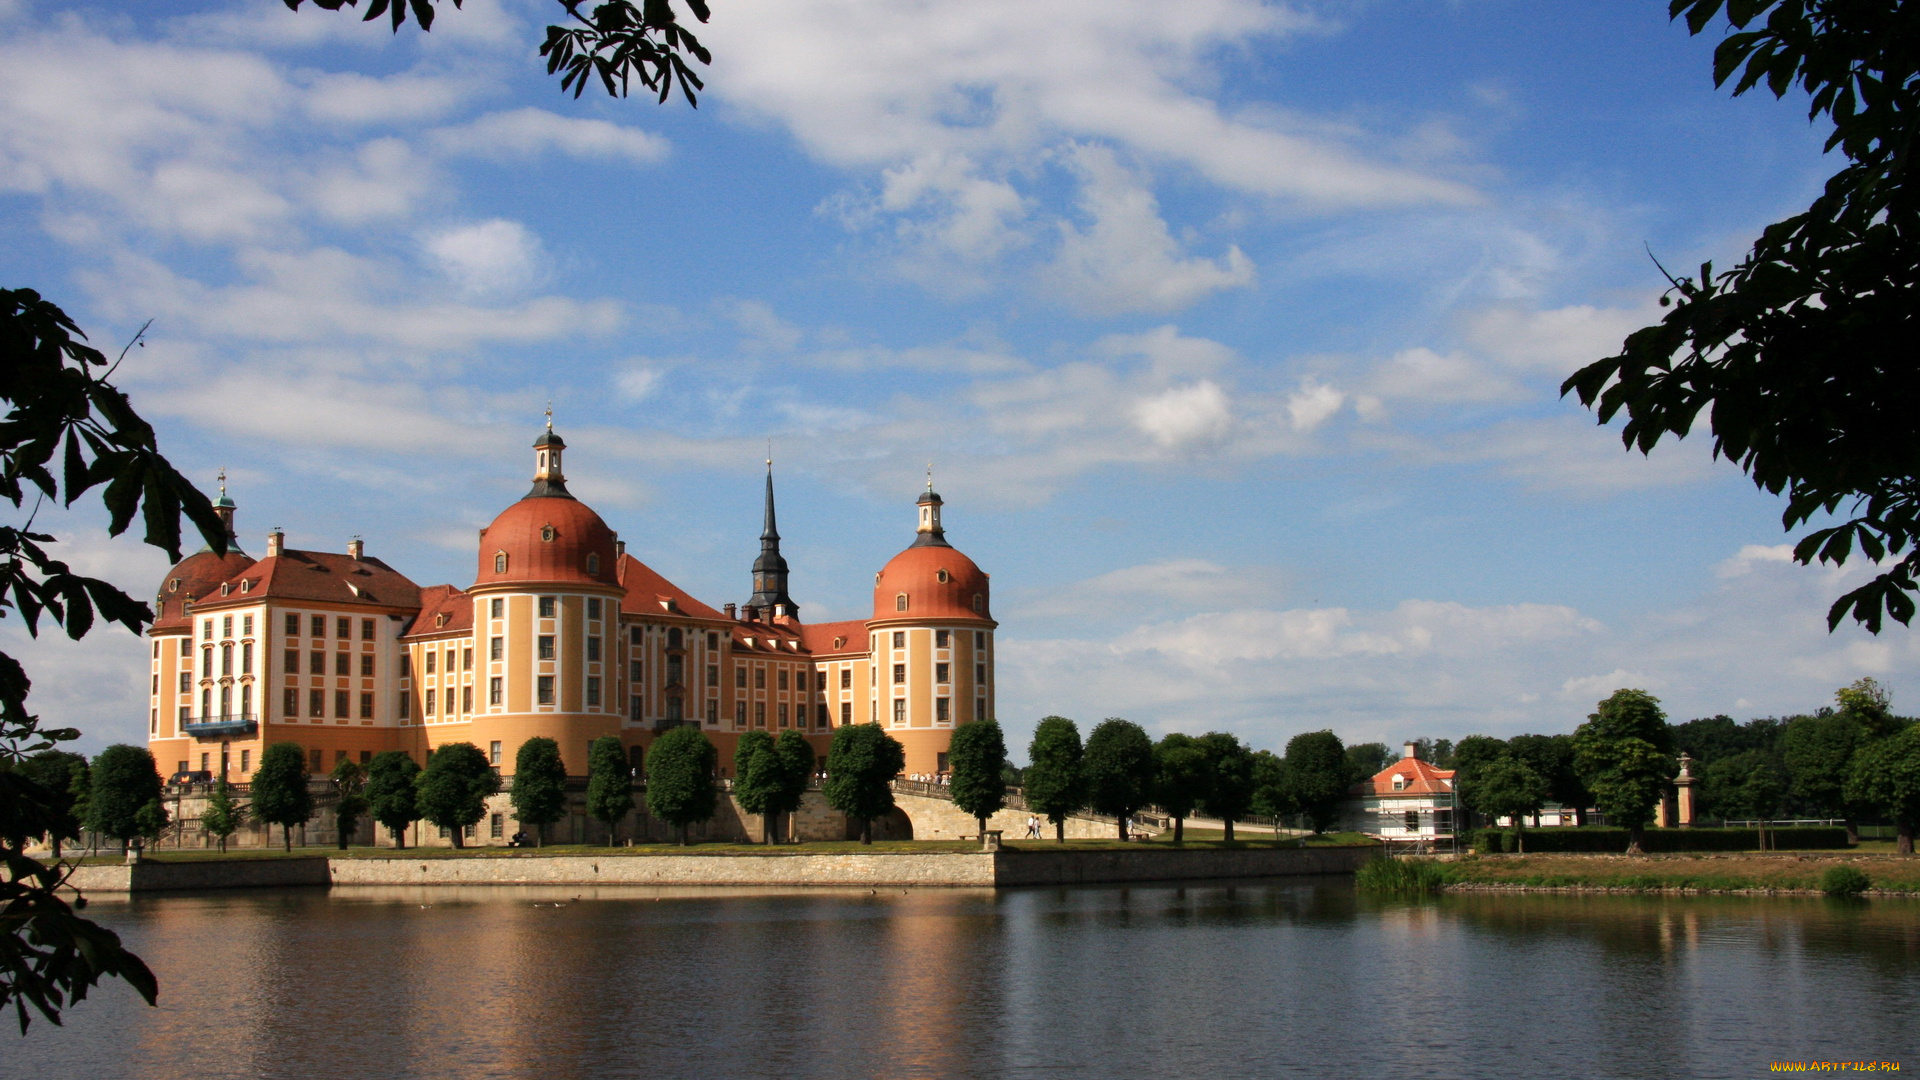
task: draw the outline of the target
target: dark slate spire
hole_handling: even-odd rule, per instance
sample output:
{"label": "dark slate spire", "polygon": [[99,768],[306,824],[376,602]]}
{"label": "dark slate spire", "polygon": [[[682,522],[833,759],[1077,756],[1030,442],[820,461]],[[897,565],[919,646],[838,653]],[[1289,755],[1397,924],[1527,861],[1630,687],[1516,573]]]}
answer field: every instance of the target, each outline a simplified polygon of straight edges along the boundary
{"label": "dark slate spire", "polygon": [[776,520],[771,459],[767,463],[763,532],[761,536],[761,553],[753,565],[754,592],[748,603],[749,607],[760,609],[770,616],[780,614],[797,615],[798,607],[788,595],[788,564],[780,552]]}
{"label": "dark slate spire", "polygon": [[931,465],[929,463],[926,490],[917,501],[917,535],[911,547],[936,546],[951,547],[944,536],[940,515],[943,500],[933,489],[931,474]]}

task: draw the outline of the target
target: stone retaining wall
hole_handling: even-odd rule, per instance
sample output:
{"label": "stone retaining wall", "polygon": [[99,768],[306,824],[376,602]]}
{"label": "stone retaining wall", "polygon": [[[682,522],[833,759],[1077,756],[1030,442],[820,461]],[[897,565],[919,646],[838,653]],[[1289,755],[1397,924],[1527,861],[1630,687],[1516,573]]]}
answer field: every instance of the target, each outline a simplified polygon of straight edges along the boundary
{"label": "stone retaining wall", "polygon": [[826,886],[1041,886],[1351,873],[1378,854],[1378,848],[1203,850],[1005,850],[994,853],[907,853],[543,856],[244,859],[77,867],[68,886],[91,894],[257,887],[464,885],[671,885],[789,887]]}

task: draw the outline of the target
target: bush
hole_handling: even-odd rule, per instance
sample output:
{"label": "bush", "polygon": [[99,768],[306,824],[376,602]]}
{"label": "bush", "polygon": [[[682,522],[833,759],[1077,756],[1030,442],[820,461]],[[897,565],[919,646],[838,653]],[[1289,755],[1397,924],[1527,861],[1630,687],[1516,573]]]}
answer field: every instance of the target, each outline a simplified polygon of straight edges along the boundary
{"label": "bush", "polygon": [[1402,896],[1425,896],[1439,892],[1450,880],[1444,865],[1432,859],[1407,857],[1385,857],[1374,859],[1360,868],[1355,877],[1356,887],[1364,891]]}
{"label": "bush", "polygon": [[1828,868],[1820,877],[1820,888],[1828,895],[1845,897],[1856,896],[1872,886],[1871,880],[1867,874],[1852,866],[1841,865]]}
{"label": "bush", "polygon": [[[1649,829],[1644,833],[1643,850],[1650,853],[1759,850],[1759,833],[1753,829],[1695,828],[1687,829]],[[1629,844],[1629,830],[1607,827],[1526,829],[1525,843],[1527,854],[1582,853],[1623,853]],[[1769,848],[1784,850],[1824,850],[1848,848],[1845,828],[1837,827],[1792,827],[1767,830]],[[1513,829],[1480,829],[1473,835],[1473,850],[1479,854],[1510,853],[1516,849]]]}

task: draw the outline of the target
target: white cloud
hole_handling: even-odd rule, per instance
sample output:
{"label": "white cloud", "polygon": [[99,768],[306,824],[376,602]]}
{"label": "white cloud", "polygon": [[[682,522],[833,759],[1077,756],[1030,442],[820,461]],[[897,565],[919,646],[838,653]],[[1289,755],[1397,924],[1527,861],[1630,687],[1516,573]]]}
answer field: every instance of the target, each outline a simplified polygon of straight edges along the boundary
{"label": "white cloud", "polygon": [[634,402],[640,402],[651,396],[659,386],[663,375],[658,369],[638,364],[632,364],[618,371],[615,376],[615,388],[624,399]]}
{"label": "white cloud", "polygon": [[1663,686],[1663,680],[1654,679],[1639,672],[1616,668],[1607,674],[1580,676],[1567,679],[1559,689],[1562,698],[1583,703],[1603,700],[1619,689],[1657,690]]}
{"label": "white cloud", "polygon": [[1232,410],[1221,387],[1212,381],[1203,380],[1192,385],[1171,388],[1138,402],[1132,410],[1133,421],[1158,444],[1166,449],[1194,443],[1216,441],[1225,436],[1232,424]]}
{"label": "white cloud", "polygon": [[1368,384],[1372,399],[1403,402],[1414,407],[1517,399],[1523,395],[1521,388],[1506,379],[1494,374],[1472,358],[1458,351],[1441,354],[1423,346],[1399,351],[1373,372]]}
{"label": "white cloud", "polygon": [[665,138],[641,130],[595,119],[562,116],[539,108],[527,107],[487,114],[464,124],[429,132],[427,140],[441,152],[502,160],[530,158],[557,153],[585,159],[623,159],[637,165],[651,165],[667,157],[671,145]]}
{"label": "white cloud", "polygon": [[1769,564],[1783,564],[1792,562],[1793,544],[1769,545],[1747,544],[1742,546],[1736,554],[1714,567],[1716,576],[1724,579],[1745,576]]}
{"label": "white cloud", "polygon": [[486,221],[452,228],[424,237],[423,247],[430,258],[465,292],[475,295],[494,295],[518,292],[535,283],[541,275],[543,259],[539,238],[518,222],[500,219]]}
{"label": "white cloud", "polygon": [[1599,308],[1589,305],[1575,305],[1547,310],[1535,310],[1510,303],[1468,313],[1464,339],[1480,353],[1516,370],[1538,370],[1562,376],[1603,357],[1617,353],[1627,333],[1659,320],[1659,309],[1650,305],[1640,308]]}
{"label": "white cloud", "polygon": [[1079,146],[1069,154],[1081,179],[1080,208],[1090,223],[1084,230],[1070,223],[1060,224],[1061,242],[1055,261],[1042,271],[1046,281],[1071,304],[1088,311],[1107,314],[1172,311],[1184,308],[1221,289],[1249,287],[1256,278],[1253,263],[1234,245],[1219,259],[1185,258],[1160,215],[1156,198],[1120,165],[1107,147]]}
{"label": "white cloud", "polygon": [[1300,389],[1288,396],[1286,408],[1293,430],[1301,432],[1311,432],[1332,417],[1345,401],[1345,394],[1333,387],[1308,378],[1302,382]]}
{"label": "white cloud", "polygon": [[1272,568],[1256,566],[1228,567],[1200,558],[1179,558],[1151,564],[1127,567],[1055,589],[1029,601],[1015,603],[1015,610],[1022,619],[1057,618],[1094,619],[1125,615],[1152,615],[1279,599],[1283,577]]}

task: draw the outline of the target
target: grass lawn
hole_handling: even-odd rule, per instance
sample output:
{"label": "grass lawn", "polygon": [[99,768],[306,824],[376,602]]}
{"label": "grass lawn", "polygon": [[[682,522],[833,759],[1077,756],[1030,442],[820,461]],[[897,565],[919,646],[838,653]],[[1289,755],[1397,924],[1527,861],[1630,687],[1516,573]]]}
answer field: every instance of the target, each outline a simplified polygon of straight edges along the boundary
{"label": "grass lawn", "polygon": [[[400,858],[414,860],[458,858],[523,858],[549,856],[590,856],[598,858],[648,856],[711,855],[774,857],[831,854],[871,854],[979,853],[979,843],[967,841],[877,841],[867,846],[855,841],[815,842],[775,845],[721,843],[653,844],[613,847],[556,844],[538,848],[470,847],[459,849],[440,847],[396,849],[390,846],[354,846],[343,851],[333,846],[295,846],[289,853],[280,847],[232,849],[224,854],[216,849],[149,849],[144,858],[156,862],[189,862],[215,860],[305,858]],[[1123,843],[1115,839],[1069,839],[1063,846],[1051,840],[1005,842],[1003,848],[1009,851],[1194,850],[1290,848],[1302,846],[1350,846],[1374,843],[1360,834],[1328,834],[1319,837],[1285,838],[1276,845],[1270,835],[1226,844],[1222,839],[1190,839],[1180,848],[1167,837]],[[73,860],[90,865],[120,865],[125,859],[118,852]]]}
{"label": "grass lawn", "polygon": [[1469,856],[1441,865],[1450,884],[1510,885],[1532,887],[1599,887],[1644,890],[1685,888],[1708,891],[1783,889],[1818,890],[1821,873],[1835,865],[1849,865],[1867,874],[1876,890],[1920,894],[1920,858],[1877,853],[1823,852],[1796,853],[1679,853],[1638,856],[1583,854]]}

